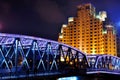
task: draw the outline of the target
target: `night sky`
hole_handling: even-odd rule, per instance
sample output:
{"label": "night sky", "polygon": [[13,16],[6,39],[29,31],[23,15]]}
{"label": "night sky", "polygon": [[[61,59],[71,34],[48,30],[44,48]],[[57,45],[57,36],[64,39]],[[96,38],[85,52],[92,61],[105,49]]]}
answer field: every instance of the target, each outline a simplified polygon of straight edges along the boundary
{"label": "night sky", "polygon": [[61,29],[61,25],[64,23],[67,23],[67,18],[76,15],[76,6],[83,3],[91,3],[95,6],[97,11],[107,11],[108,15],[112,21],[113,21],[115,25],[117,30],[119,31],[120,29],[120,0],[0,0],[0,32],[17,34],[21,34],[34,36],[51,39],[56,40],[57,40],[58,36],[58,32],[59,33]]}

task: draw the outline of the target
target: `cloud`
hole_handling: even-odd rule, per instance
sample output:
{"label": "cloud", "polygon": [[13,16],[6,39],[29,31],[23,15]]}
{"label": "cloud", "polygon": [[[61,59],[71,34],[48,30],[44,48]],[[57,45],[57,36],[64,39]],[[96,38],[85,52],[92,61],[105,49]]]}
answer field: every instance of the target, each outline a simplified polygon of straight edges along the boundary
{"label": "cloud", "polygon": [[49,22],[50,23],[62,23],[65,19],[65,18],[62,12],[59,8],[57,4],[58,3],[53,2],[55,1],[47,0],[41,0],[43,1],[39,0],[38,0],[35,5],[35,9],[39,14],[40,18],[44,20],[45,21]]}

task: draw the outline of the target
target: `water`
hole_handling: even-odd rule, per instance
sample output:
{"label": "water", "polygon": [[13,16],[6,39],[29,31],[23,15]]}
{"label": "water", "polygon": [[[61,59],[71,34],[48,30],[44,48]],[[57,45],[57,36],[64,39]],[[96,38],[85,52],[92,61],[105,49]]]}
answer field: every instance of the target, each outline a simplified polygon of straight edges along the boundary
{"label": "water", "polygon": [[113,77],[109,76],[103,77],[92,77],[88,76],[90,77],[84,77],[76,76],[73,76],[69,77],[63,77],[56,80],[120,80],[120,77]]}
{"label": "water", "polygon": [[78,76],[74,76],[70,77],[63,77],[56,80],[105,80],[101,78],[83,78],[82,76],[82,78]]}
{"label": "water", "polygon": [[56,80],[80,80],[80,77],[76,76],[72,76],[70,77],[63,77]]}

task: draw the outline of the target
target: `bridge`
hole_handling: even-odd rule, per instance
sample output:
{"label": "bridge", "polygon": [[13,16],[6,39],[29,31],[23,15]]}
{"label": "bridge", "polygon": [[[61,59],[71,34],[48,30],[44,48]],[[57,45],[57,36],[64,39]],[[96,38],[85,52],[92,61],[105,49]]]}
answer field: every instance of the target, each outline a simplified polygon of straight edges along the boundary
{"label": "bridge", "polygon": [[21,35],[14,34],[0,33],[0,79],[11,79],[30,77],[38,77],[62,75],[71,74],[69,75],[82,74],[80,75],[87,74],[91,74],[102,73],[111,74],[120,75],[120,58],[114,56],[106,55],[90,55],[86,56],[85,53],[84,53],[79,50],[67,45],[54,41],[36,37]]}
{"label": "bridge", "polygon": [[112,74],[120,75],[120,58],[116,57],[117,56],[103,55],[94,55],[96,56],[92,55],[94,56],[87,56],[88,61],[90,66],[91,67],[87,69],[87,74],[101,73],[105,73]]}

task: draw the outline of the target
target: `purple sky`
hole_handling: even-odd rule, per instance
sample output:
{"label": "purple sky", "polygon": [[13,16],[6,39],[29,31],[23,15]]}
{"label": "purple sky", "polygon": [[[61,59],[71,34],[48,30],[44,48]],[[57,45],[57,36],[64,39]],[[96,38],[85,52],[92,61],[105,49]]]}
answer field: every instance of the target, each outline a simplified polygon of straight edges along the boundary
{"label": "purple sky", "polygon": [[36,36],[50,39],[57,40],[58,36],[59,31],[60,33],[61,26],[63,23],[67,23],[67,18],[71,16],[75,16],[76,12],[76,6],[83,3],[91,3],[95,6],[97,11],[103,11],[103,10],[107,11],[108,15],[111,19],[116,25],[117,30],[120,30],[120,16],[119,18],[120,12],[120,4],[119,6],[120,0],[0,0],[0,31],[6,33],[11,33],[29,35]]}

